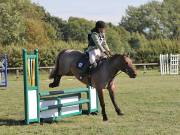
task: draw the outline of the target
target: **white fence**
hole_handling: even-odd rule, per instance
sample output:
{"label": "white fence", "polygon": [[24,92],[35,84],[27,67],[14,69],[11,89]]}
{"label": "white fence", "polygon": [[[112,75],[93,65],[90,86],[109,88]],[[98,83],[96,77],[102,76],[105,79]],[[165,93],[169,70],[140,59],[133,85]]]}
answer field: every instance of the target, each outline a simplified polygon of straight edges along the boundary
{"label": "white fence", "polygon": [[168,54],[164,55],[160,54],[160,69],[161,75],[169,74],[169,59]]}
{"label": "white fence", "polygon": [[160,69],[161,75],[165,75],[167,74],[174,75],[178,75],[179,73],[179,69],[180,63],[179,65],[180,61],[180,56],[179,54],[173,55],[174,54],[167,55],[169,54],[164,55],[160,54]]}

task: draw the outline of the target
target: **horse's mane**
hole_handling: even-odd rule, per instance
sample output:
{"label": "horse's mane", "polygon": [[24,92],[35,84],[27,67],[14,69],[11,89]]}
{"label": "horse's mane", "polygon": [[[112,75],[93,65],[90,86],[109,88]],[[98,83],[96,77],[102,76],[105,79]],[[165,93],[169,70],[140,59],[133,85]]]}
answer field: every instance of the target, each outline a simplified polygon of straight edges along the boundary
{"label": "horse's mane", "polygon": [[108,59],[112,60],[125,56],[121,54],[115,54],[113,55]]}

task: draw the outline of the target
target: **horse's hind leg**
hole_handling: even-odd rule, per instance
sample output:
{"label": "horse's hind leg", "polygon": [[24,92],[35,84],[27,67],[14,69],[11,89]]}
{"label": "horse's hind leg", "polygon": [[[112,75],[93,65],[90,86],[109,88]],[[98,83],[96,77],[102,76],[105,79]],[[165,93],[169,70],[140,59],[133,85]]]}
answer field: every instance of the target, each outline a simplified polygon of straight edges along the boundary
{"label": "horse's hind leg", "polygon": [[115,93],[114,95],[115,89],[115,85],[113,79],[108,85],[108,89],[111,100],[114,106],[115,110],[116,111],[118,115],[123,115],[123,114],[117,104],[115,100]]}
{"label": "horse's hind leg", "polygon": [[59,86],[62,75],[57,75],[56,77],[55,75],[53,82],[49,84],[50,89],[51,88],[58,87]]}

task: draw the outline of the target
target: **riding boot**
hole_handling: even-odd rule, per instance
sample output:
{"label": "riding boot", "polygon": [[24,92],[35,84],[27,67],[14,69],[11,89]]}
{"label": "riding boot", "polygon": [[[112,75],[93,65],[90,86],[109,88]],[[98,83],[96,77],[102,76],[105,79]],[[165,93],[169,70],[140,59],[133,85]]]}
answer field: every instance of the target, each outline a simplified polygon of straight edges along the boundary
{"label": "riding boot", "polygon": [[87,77],[87,75],[89,71],[89,69],[85,69],[87,70],[84,70],[80,73],[80,77],[79,77],[81,81],[86,75]]}
{"label": "riding boot", "polygon": [[90,65],[90,63],[87,65],[89,65],[87,69],[82,71],[80,74],[80,78],[79,76],[80,80],[81,80],[88,75],[91,74],[91,70],[95,68],[96,66],[97,68],[97,63],[96,62]]}
{"label": "riding boot", "polygon": [[85,73],[81,73],[79,78],[80,78],[81,81],[86,75]]}
{"label": "riding boot", "polygon": [[91,64],[91,67],[90,65],[88,72],[87,70],[81,73],[80,78],[81,81],[87,74],[87,72],[91,73],[91,71],[97,67],[97,62],[93,62],[95,63]]}

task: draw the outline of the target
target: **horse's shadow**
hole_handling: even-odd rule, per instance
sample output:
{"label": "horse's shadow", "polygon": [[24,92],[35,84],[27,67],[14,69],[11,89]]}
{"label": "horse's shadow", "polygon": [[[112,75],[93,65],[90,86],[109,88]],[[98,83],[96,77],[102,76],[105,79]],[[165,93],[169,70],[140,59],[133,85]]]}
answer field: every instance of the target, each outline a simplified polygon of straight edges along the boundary
{"label": "horse's shadow", "polygon": [[[20,120],[8,119],[0,119],[0,126],[21,126],[25,125],[23,126],[27,125],[27,123],[26,125],[24,120]],[[50,124],[57,123],[60,121],[42,121],[41,120],[40,125],[46,124]],[[68,120],[61,120],[61,122],[68,124],[73,122],[74,121]]]}
{"label": "horse's shadow", "polygon": [[8,119],[0,119],[0,126],[14,126],[25,125],[25,124],[24,120],[20,120]]}

